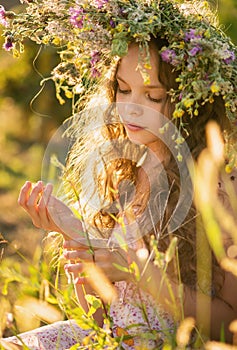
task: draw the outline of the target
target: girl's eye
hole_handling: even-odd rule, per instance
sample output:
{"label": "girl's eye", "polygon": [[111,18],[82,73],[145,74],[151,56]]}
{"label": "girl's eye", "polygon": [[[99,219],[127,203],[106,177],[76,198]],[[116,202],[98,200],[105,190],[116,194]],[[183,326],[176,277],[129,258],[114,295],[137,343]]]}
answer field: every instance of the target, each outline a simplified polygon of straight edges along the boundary
{"label": "girl's eye", "polygon": [[130,90],[126,89],[122,89],[118,87],[117,92],[122,94],[126,94],[130,93]]}
{"label": "girl's eye", "polygon": [[146,95],[149,100],[156,103],[161,103],[164,99],[164,97],[153,97],[149,94],[151,93],[147,93]]}

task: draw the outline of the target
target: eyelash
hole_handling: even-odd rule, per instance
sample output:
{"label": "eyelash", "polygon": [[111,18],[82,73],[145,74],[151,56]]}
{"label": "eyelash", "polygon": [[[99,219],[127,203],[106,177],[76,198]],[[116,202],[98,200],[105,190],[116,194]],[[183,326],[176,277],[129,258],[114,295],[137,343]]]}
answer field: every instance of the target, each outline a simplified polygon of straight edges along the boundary
{"label": "eyelash", "polygon": [[[149,101],[151,101],[155,103],[161,103],[163,100],[163,98],[156,99],[151,97],[149,93],[145,95],[151,100]],[[130,92],[130,90],[123,90],[118,87],[117,92],[121,93],[122,94],[129,94]]]}
{"label": "eyelash", "polygon": [[155,99],[157,98],[153,98],[149,95],[151,94],[147,94],[147,97],[153,102],[157,103],[161,103],[163,100],[163,98],[159,98]]}

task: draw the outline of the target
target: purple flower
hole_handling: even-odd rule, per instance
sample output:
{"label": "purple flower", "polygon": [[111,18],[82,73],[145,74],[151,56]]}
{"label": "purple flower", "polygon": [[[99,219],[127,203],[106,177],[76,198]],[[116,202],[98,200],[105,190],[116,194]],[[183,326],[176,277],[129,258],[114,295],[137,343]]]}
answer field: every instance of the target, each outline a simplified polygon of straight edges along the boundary
{"label": "purple flower", "polygon": [[226,50],[225,53],[227,57],[224,59],[223,58],[224,63],[228,64],[227,65],[234,61],[236,57],[233,51]]}
{"label": "purple flower", "polygon": [[115,22],[111,19],[109,23],[110,23],[111,28],[115,28]]}
{"label": "purple flower", "polygon": [[174,63],[176,56],[176,54],[174,50],[170,49],[167,49],[161,52],[161,57],[164,62],[171,63],[171,64]]}
{"label": "purple flower", "polygon": [[4,43],[3,47],[6,51],[10,51],[13,47],[13,42],[12,37],[8,36],[6,39],[5,43]]}
{"label": "purple flower", "polygon": [[75,8],[71,7],[69,10],[70,16],[70,20],[71,24],[77,28],[81,28],[80,29],[83,27],[83,23],[85,16],[83,15],[84,11],[84,9],[79,7]]}
{"label": "purple flower", "polygon": [[193,47],[189,52],[190,56],[195,56],[198,52],[202,52],[202,50],[201,46],[197,45]]}
{"label": "purple flower", "polygon": [[0,6],[0,23],[5,27],[9,26],[8,25],[8,22],[6,18],[7,18],[6,16],[6,12],[3,6],[1,4]]}
{"label": "purple flower", "polygon": [[93,78],[97,78],[101,76],[101,74],[96,68],[92,68],[91,70],[91,74]]}
{"label": "purple flower", "polygon": [[101,57],[99,51],[95,50],[97,51],[93,51],[91,55],[90,63],[91,67],[91,73],[92,77],[96,78],[100,76],[100,72],[99,71],[96,67],[97,63],[100,61]]}
{"label": "purple flower", "polygon": [[100,60],[100,55],[99,51],[95,50],[97,51],[93,51],[91,55],[91,58],[90,63],[93,68],[97,62],[98,63]]}
{"label": "purple flower", "polygon": [[96,5],[98,9],[101,9],[104,5],[108,3],[109,0],[95,0]]}
{"label": "purple flower", "polygon": [[197,39],[203,37],[199,34],[197,34],[197,30],[195,29],[190,29],[189,31],[185,33],[184,41],[187,42],[193,40],[193,39]]}

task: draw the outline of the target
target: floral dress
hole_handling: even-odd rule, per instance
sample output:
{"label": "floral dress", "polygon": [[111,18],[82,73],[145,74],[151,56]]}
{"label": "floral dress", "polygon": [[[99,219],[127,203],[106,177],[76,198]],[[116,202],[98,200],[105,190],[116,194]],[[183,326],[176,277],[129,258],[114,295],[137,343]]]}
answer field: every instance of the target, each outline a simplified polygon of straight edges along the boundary
{"label": "floral dress", "polygon": [[[110,313],[113,323],[113,333],[114,337],[118,336],[125,335],[124,340],[118,345],[118,349],[123,349],[130,350],[139,348],[142,349],[159,349],[164,339],[172,333],[174,325],[170,316],[157,306],[151,296],[137,289],[137,285],[121,281],[115,283],[118,293],[119,298],[110,305]],[[20,334],[18,338],[14,337],[4,338],[5,341],[20,344],[24,343],[30,350],[66,350],[76,344],[82,344],[82,340],[88,335],[89,331],[81,329],[73,319],[66,321],[61,321]],[[80,347],[80,349],[88,347]]]}

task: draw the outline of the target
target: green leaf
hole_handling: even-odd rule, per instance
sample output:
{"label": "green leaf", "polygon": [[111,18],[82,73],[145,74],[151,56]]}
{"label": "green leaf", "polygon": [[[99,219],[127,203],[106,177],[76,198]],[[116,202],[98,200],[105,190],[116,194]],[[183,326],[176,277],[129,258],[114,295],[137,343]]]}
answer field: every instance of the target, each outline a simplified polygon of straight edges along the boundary
{"label": "green leaf", "polygon": [[113,267],[114,266],[119,270],[124,272],[129,273],[129,269],[128,268],[115,263],[113,263]]}
{"label": "green leaf", "polygon": [[125,251],[126,253],[128,250],[128,246],[126,241],[124,237],[120,234],[115,232],[114,235],[116,239],[119,244],[119,247]]}

